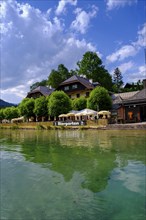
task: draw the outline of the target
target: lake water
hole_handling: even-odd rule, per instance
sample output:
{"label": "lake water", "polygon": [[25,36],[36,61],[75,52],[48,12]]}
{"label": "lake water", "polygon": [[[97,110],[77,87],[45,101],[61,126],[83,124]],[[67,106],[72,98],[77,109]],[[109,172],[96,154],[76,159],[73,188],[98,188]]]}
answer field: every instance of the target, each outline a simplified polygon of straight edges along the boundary
{"label": "lake water", "polygon": [[63,130],[48,131],[18,130],[0,130],[1,149],[0,158],[0,175],[1,179],[0,186],[0,197],[1,201],[0,220],[143,220],[146,216],[146,206],[145,193],[146,181],[145,177],[146,171],[146,131],[120,131],[90,130],[86,131],[76,130],[67,131]]}

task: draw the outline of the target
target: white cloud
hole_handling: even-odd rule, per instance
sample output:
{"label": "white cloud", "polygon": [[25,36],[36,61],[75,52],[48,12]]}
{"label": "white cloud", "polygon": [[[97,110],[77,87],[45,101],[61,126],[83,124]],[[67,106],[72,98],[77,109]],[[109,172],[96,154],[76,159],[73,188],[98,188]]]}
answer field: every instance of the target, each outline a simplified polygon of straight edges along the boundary
{"label": "white cloud", "polygon": [[138,31],[138,40],[132,44],[135,46],[142,47],[146,47],[146,24],[145,22],[141,30]]}
{"label": "white cloud", "polygon": [[77,5],[77,0],[60,0],[56,10],[56,15],[59,15],[65,12],[66,10],[66,5],[69,4],[75,6]]}
{"label": "white cloud", "polygon": [[92,51],[96,52],[99,56],[99,57],[103,56],[98,52],[97,53],[96,49],[91,43],[87,43],[85,39],[81,40],[76,39],[73,37],[71,37],[66,40],[66,41],[63,49],[58,52],[55,57],[55,60],[58,60],[59,63],[63,63],[66,65],[64,66],[69,66],[73,69],[75,69],[76,65],[76,62],[73,62],[73,59],[77,61],[78,61],[82,58],[83,54],[87,51]]}
{"label": "white cloud", "polygon": [[[1,91],[1,94],[4,100],[9,101],[7,102],[18,104],[21,99],[23,99],[26,95],[25,89],[25,85],[19,85],[14,87],[6,89],[5,89]],[[7,94],[12,94],[12,96],[10,95]]]}
{"label": "white cloud", "polygon": [[127,81],[129,82],[133,81],[131,82],[138,82],[136,81],[146,79],[146,66],[142,65],[143,66],[139,66],[138,69],[137,67],[135,71],[133,71],[133,74],[132,72],[129,76],[128,74]]}
{"label": "white cloud", "polygon": [[131,5],[138,2],[136,1],[138,0],[106,0],[107,10],[114,10],[112,9],[123,7],[127,5]]}
{"label": "white cloud", "polygon": [[[34,8],[28,4],[24,5],[18,4],[15,0],[11,1],[9,0],[6,2],[2,2],[3,12],[3,18],[1,19],[2,23],[3,31],[1,34],[1,43],[0,47],[1,51],[1,74],[2,96],[6,101],[10,101],[14,100],[15,104],[21,100],[20,98],[25,97],[29,89],[30,84],[43,79],[46,79],[53,68],[56,69],[59,64],[62,63],[69,69],[73,69],[76,65],[77,61],[81,59],[84,53],[89,50],[96,51],[95,47],[84,39],[80,40],[78,39],[68,31],[64,31],[64,24],[62,20],[55,17],[52,19],[48,18],[47,14],[43,13],[39,10]],[[20,88],[20,85],[24,85],[25,86]],[[5,10],[8,13],[4,13]]]}
{"label": "white cloud", "polygon": [[142,28],[142,29],[138,31],[137,35],[138,37],[137,36],[137,41],[133,42],[129,45],[125,45],[123,46],[118,50],[111,54],[106,57],[107,61],[112,63],[112,62],[124,60],[126,58],[131,57],[136,55],[142,47],[146,47],[146,23],[145,23]]}
{"label": "white cloud", "polygon": [[122,74],[125,74],[128,70],[132,70],[131,69],[134,65],[135,64],[131,61],[124,63],[118,66],[118,67],[120,70]]}
{"label": "white cloud", "polygon": [[76,15],[76,19],[72,22],[71,27],[71,29],[73,29],[83,34],[85,34],[89,26],[89,25],[91,18],[95,17],[97,13],[98,9],[97,7],[93,5],[92,7],[92,11],[88,12],[88,13],[80,8],[77,8],[74,12]]}
{"label": "white cloud", "polygon": [[108,56],[107,57],[107,61],[110,62],[120,61],[125,59],[126,58],[130,56],[132,56],[136,55],[137,51],[135,47],[131,45],[126,45],[120,48],[120,49]]}
{"label": "white cloud", "polygon": [[7,11],[6,7],[7,8],[6,2],[2,2],[0,6],[0,17],[1,19],[6,16]]}
{"label": "white cloud", "polygon": [[[131,61],[128,62],[123,63],[119,65],[118,66],[118,67],[121,72],[123,79],[126,79],[130,77],[128,76],[132,74],[128,74],[132,72],[130,71],[133,71],[135,67],[134,63]],[[115,69],[115,68],[110,71],[110,72],[112,76],[113,76]]]}

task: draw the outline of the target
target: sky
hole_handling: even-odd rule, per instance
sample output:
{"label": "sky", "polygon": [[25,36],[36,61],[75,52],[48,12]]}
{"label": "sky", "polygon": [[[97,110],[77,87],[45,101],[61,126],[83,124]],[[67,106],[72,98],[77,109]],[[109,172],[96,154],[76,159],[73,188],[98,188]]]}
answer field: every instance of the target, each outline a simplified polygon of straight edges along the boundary
{"label": "sky", "polygon": [[30,86],[35,82],[47,79],[52,69],[57,69],[59,64],[64,64],[69,70],[77,68],[77,62],[82,59],[84,54],[88,51],[96,52],[102,61],[105,67],[112,76],[114,71],[118,67],[122,73],[124,84],[128,82],[136,82],[139,80],[143,80],[146,76],[145,50],[146,46],[146,5],[145,0],[1,0],[0,7],[1,36],[0,47],[0,51],[1,65],[0,69],[1,85],[1,99],[13,103],[19,103],[24,98],[30,90]]}

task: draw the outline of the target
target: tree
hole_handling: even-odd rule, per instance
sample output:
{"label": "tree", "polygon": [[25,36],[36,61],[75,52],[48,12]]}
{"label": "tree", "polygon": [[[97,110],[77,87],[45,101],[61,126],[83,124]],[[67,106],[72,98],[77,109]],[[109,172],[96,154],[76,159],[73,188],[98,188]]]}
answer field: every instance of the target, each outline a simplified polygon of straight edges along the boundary
{"label": "tree", "polygon": [[76,98],[72,100],[72,108],[75,110],[81,110],[87,107],[87,99],[86,98],[81,96],[80,98]]}
{"label": "tree", "polygon": [[31,91],[38,87],[39,86],[46,86],[48,82],[47,80],[43,80],[40,82],[36,82],[30,86],[30,91]]}
{"label": "tree", "polygon": [[25,116],[27,118],[34,117],[35,116],[33,110],[34,112],[34,104],[35,102],[33,98],[24,98],[21,103],[20,103],[18,107],[20,112],[21,116]]}
{"label": "tree", "polygon": [[49,115],[55,117],[59,116],[59,115],[64,113],[64,114],[68,113],[71,109],[71,101],[68,95],[62,91],[57,91],[53,92],[50,96],[48,106],[48,111]]}
{"label": "tree", "polygon": [[72,70],[72,68],[69,72],[69,77],[74,76],[72,75],[77,75],[77,70]]}
{"label": "tree", "polygon": [[5,119],[10,120],[14,118],[17,118],[19,116],[19,112],[17,107],[8,107],[3,110],[3,115]]}
{"label": "tree", "polygon": [[0,111],[0,123],[4,118],[4,108],[1,108]]}
{"label": "tree", "polygon": [[36,116],[45,117],[48,115],[47,102],[46,98],[43,96],[40,97],[36,99],[35,100],[34,108],[34,112]]}
{"label": "tree", "polygon": [[67,79],[71,76],[73,75],[73,74],[72,70],[70,73],[68,70],[63,64],[59,64],[61,65],[58,65],[58,69],[56,70],[53,69],[50,74],[48,78],[48,84],[54,88],[57,88],[61,82],[62,82]]}
{"label": "tree", "polygon": [[57,88],[60,83],[62,82],[62,78],[58,71],[57,71],[53,69],[50,74],[48,78],[48,84],[53,88]]}
{"label": "tree", "polygon": [[92,81],[94,82],[99,82],[101,85],[102,86],[109,90],[111,90],[112,86],[112,78],[110,74],[108,72],[104,67],[102,64],[102,61],[95,52],[87,51],[83,56],[82,60],[77,62],[78,68],[79,66],[78,73],[80,75],[85,75],[86,77],[86,78],[94,80]]}
{"label": "tree", "polygon": [[136,88],[138,90],[142,90],[143,88],[143,82],[140,80],[138,80],[136,84],[137,85]]}
{"label": "tree", "polygon": [[123,84],[122,78],[123,78],[120,70],[118,69],[120,68],[116,68],[114,71],[113,78],[114,87],[112,87],[116,90],[118,91],[116,92],[119,92],[121,87]]}
{"label": "tree", "polygon": [[110,95],[109,95],[107,90],[105,88],[101,87],[97,87],[93,90],[92,90],[88,99],[87,104],[88,108],[92,109],[97,111],[98,108],[99,112],[101,110],[107,110],[111,109],[112,105],[112,101]]}

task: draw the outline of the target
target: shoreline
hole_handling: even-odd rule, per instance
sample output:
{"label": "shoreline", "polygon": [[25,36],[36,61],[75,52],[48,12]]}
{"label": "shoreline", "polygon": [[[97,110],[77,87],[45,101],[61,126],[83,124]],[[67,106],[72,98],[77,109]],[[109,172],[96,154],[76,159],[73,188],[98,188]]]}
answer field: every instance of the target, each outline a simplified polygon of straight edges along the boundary
{"label": "shoreline", "polygon": [[14,129],[32,130],[89,130],[87,129],[94,130],[146,130],[146,122],[138,123],[119,124],[114,124],[100,125],[94,124],[90,125],[76,126],[55,126],[51,124],[53,123],[46,123],[48,122],[41,123],[43,122],[40,122],[36,123],[27,123],[3,124],[0,125],[0,129],[11,129],[16,130]]}

